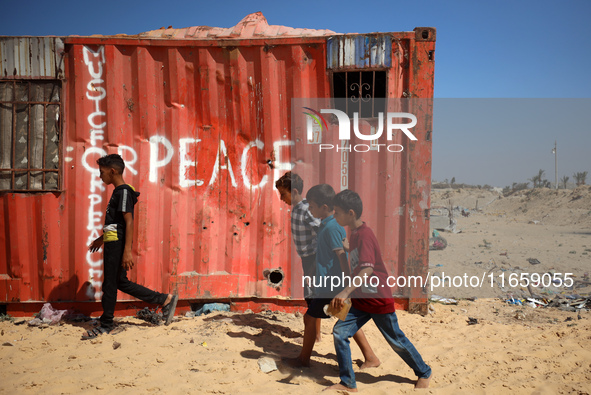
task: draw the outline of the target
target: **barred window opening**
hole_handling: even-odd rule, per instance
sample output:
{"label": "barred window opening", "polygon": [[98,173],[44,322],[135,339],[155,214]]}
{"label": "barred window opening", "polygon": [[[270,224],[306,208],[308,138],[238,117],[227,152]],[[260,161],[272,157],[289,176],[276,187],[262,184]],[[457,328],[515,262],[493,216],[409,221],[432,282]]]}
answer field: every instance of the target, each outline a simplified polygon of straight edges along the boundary
{"label": "barred window opening", "polygon": [[360,118],[374,118],[378,117],[378,112],[385,112],[385,100],[373,100],[376,99],[386,99],[387,85],[386,71],[350,71],[346,72],[333,72],[333,97],[336,99],[347,99],[345,100],[336,100],[335,103],[336,108],[347,113],[352,120],[354,111],[358,113]]}
{"label": "barred window opening", "polygon": [[61,129],[61,82],[52,80],[15,81],[0,80],[0,191],[16,191],[20,192],[43,191],[54,191],[60,189],[60,169],[61,157],[59,140]]}

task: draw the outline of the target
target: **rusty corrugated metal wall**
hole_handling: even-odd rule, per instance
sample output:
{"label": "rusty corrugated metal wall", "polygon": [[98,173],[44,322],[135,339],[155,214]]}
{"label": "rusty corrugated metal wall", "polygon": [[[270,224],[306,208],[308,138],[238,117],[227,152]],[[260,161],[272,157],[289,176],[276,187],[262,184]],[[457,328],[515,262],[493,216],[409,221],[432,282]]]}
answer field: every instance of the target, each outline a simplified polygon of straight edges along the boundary
{"label": "rusty corrugated metal wall", "polygon": [[[136,267],[129,277],[147,286],[165,291],[177,290],[184,299],[241,297],[280,298],[292,296],[300,269],[290,265],[292,255],[288,208],[280,200],[273,183],[289,166],[291,149],[290,112],[292,97],[331,97],[327,41],[332,32],[320,31],[309,37],[300,29],[272,29],[257,16],[253,21],[221,32],[194,28],[174,32],[174,38],[153,34],[135,37],[65,37],[64,122],[62,192],[39,194],[3,193],[0,199],[3,226],[0,232],[0,301],[95,301],[100,295],[101,255],[87,253],[87,244],[101,232],[107,200],[113,188],[101,185],[95,160],[106,153],[121,153],[128,166],[123,178],[142,193],[136,209]],[[363,168],[352,163],[349,187],[360,191],[385,189],[393,199],[379,198],[367,219],[380,237],[384,254],[397,272],[426,272],[428,257],[428,218],[418,215],[419,221],[406,220],[407,213],[418,212],[429,195],[431,146],[429,118],[423,142],[405,156],[401,164],[376,163]],[[392,48],[391,65],[388,69],[388,97],[432,97],[434,31],[424,29],[413,32],[384,34],[380,38],[384,48]],[[271,286],[262,273],[266,270],[281,270],[285,276],[279,287]],[[369,178],[383,164],[401,176]],[[322,182],[339,183],[330,173]],[[398,213],[402,215],[382,217],[379,213]],[[408,295],[422,301],[424,295]],[[340,164],[329,164],[337,171]]]}
{"label": "rusty corrugated metal wall", "polygon": [[6,79],[13,78],[46,78],[63,79],[64,75],[64,44],[63,39],[55,37],[5,37],[0,40],[0,78]]}

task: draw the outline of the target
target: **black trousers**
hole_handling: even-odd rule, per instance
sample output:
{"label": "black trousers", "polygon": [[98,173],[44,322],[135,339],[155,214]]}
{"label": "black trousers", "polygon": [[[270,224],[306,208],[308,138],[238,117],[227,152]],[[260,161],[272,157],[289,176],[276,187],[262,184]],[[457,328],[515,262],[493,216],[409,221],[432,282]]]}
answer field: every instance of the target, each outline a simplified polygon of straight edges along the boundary
{"label": "black trousers", "polygon": [[117,299],[117,291],[119,290],[145,302],[162,305],[166,300],[168,295],[154,291],[130,281],[127,277],[127,270],[123,269],[122,264],[122,260],[125,243],[123,240],[104,243],[104,268],[102,290],[103,294],[102,299],[103,314],[100,319],[101,326],[112,330],[115,307]]}

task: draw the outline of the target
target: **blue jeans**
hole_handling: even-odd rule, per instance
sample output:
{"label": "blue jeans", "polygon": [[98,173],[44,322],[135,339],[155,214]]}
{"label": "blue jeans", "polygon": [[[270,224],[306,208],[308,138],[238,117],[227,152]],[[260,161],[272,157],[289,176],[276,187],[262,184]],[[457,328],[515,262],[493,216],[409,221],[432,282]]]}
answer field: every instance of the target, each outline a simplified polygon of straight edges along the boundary
{"label": "blue jeans", "polygon": [[400,356],[419,378],[428,378],[431,374],[431,368],[424,361],[416,349],[410,341],[400,329],[398,324],[398,320],[395,312],[384,314],[375,314],[359,311],[352,306],[344,322],[339,320],[333,328],[333,334],[336,353],[339,367],[340,383],[349,388],[356,388],[355,376],[353,370],[349,338],[353,336],[367,322],[372,319],[388,343],[396,353]]}

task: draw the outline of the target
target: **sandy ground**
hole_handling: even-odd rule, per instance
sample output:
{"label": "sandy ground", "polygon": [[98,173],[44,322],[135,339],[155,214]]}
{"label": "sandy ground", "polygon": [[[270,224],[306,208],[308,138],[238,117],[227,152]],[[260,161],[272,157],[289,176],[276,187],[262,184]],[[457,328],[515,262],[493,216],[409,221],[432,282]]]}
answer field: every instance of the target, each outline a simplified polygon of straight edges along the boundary
{"label": "sandy ground", "polygon": [[[311,368],[290,369],[279,362],[282,356],[297,356],[304,324],[300,315],[268,311],[260,314],[217,312],[194,318],[180,317],[169,326],[154,326],[132,317],[119,320],[120,333],[100,336],[97,340],[81,342],[80,337],[86,324],[64,324],[44,329],[0,321],[0,394],[151,393],[177,394],[192,393],[278,393],[295,394],[320,392],[325,386],[338,382],[338,370],[331,334],[332,320],[322,321],[323,340],[316,344]],[[397,313],[401,327],[433,369],[431,388],[420,392],[434,394],[526,394],[591,394],[591,311],[568,312],[557,309],[510,305],[504,302],[509,293],[519,296],[528,292],[524,287],[504,291],[496,285],[496,297],[484,298],[473,290],[451,290],[450,295],[459,298],[477,296],[476,301],[460,300],[457,305],[432,304],[431,313],[425,317],[401,311]],[[521,273],[572,272],[580,282],[591,266],[587,249],[591,248],[591,193],[588,188],[580,191],[542,191],[540,196],[518,195],[500,199],[491,193],[475,191],[434,191],[432,206],[452,204],[471,209],[471,216],[458,218],[457,228],[461,233],[442,233],[448,242],[447,249],[430,253],[430,272],[462,273],[466,272]],[[356,369],[359,392],[377,394],[412,393],[415,378],[412,372],[388,346],[371,321],[363,329],[382,363],[380,367],[367,370]],[[567,289],[550,286],[536,289],[542,299],[571,294],[588,295],[588,288]],[[257,362],[262,356],[277,360],[278,370],[263,374]],[[353,344],[353,359],[360,361],[361,351]],[[540,264],[530,265],[527,258],[539,259]],[[479,324],[467,325],[468,318],[476,318]],[[482,211],[474,211],[476,199]]]}
{"label": "sandy ground", "polygon": [[[511,287],[509,283],[524,285],[529,281],[533,286],[534,294],[551,299],[559,295],[590,294],[591,286],[586,286],[591,268],[591,187],[584,186],[572,191],[542,189],[530,190],[507,197],[502,197],[495,193],[470,190],[435,191],[432,195],[432,207],[454,207],[467,208],[470,216],[455,215],[457,233],[441,232],[441,236],[447,241],[448,247],[441,251],[430,251],[430,274],[441,279],[441,287],[432,289],[432,294],[460,297],[504,297],[511,295],[518,297],[532,296],[527,288],[519,286]],[[443,278],[463,276],[465,274],[474,279],[470,287],[464,279],[462,286],[443,286]],[[576,290],[564,286],[561,282],[575,285]],[[480,280],[481,286],[475,287],[476,280]]]}

